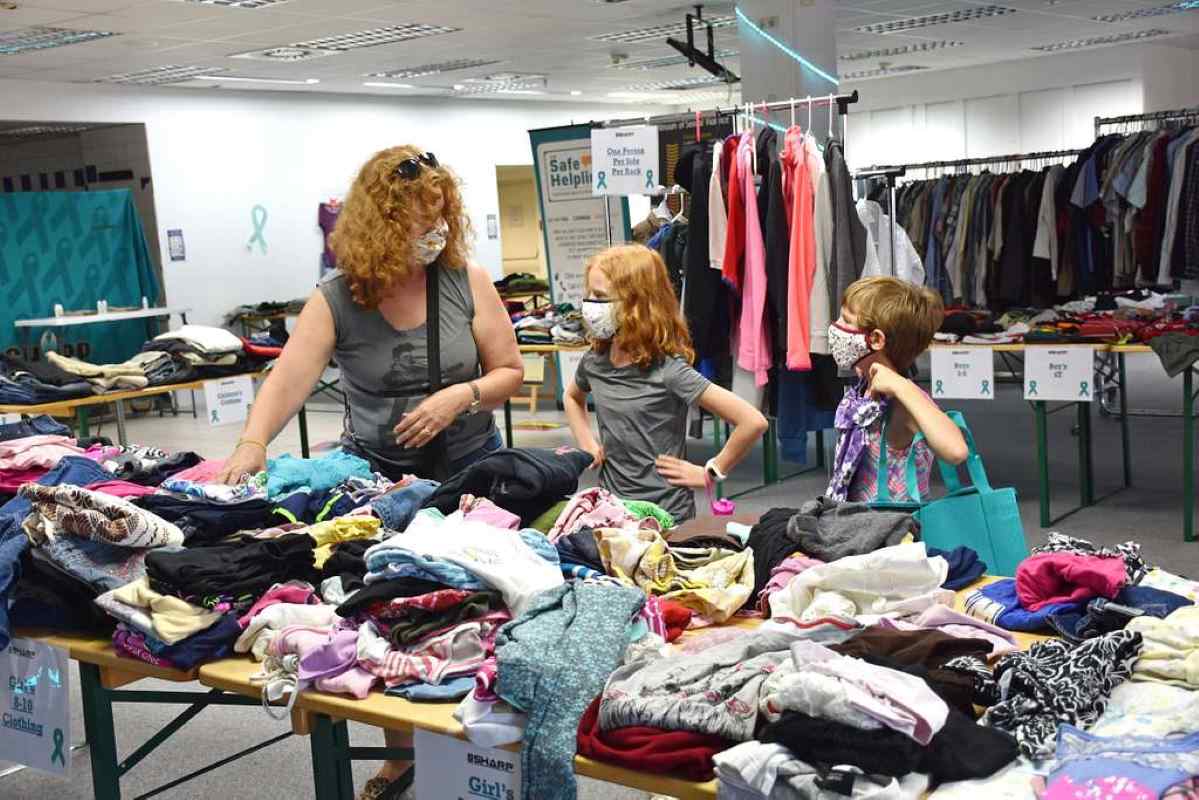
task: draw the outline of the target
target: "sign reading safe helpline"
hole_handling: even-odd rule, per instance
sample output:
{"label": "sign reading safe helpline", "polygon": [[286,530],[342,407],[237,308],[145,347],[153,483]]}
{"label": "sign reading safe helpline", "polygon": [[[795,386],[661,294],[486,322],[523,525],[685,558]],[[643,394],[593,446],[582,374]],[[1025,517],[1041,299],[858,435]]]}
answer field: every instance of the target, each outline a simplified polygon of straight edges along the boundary
{"label": "sign reading safe helpline", "polygon": [[521,800],[521,766],[519,753],[477,746],[455,738],[417,729],[414,744],[417,768],[415,784],[417,800]]}

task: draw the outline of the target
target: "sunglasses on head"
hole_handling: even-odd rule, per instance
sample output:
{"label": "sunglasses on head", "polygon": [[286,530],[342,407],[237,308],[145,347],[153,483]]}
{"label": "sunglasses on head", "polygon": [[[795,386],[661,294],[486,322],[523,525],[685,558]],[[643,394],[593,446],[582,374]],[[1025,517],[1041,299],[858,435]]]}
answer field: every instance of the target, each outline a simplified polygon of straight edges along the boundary
{"label": "sunglasses on head", "polygon": [[435,155],[430,152],[426,152],[417,156],[406,159],[400,162],[397,166],[395,172],[396,175],[406,180],[413,180],[418,177],[423,167],[427,166],[431,169],[435,169],[439,167],[439,163]]}

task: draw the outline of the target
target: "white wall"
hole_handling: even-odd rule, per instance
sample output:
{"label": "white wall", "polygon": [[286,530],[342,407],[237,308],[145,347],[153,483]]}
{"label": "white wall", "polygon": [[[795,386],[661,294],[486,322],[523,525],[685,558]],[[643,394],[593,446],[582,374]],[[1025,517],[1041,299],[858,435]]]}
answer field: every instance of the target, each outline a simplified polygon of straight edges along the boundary
{"label": "white wall", "polygon": [[[528,129],[647,113],[616,106],[579,106],[551,103],[518,103],[264,92],[219,92],[0,81],[6,118],[52,121],[144,122],[149,149],[160,239],[166,247],[165,229],[183,229],[188,261],[173,262],[162,252],[168,302],[193,307],[192,321],[212,324],[238,304],[307,296],[316,280],[322,241],[316,222],[318,202],[345,193],[357,169],[374,151],[409,141],[434,152],[463,178],[466,202],[477,231],[476,258],[498,276],[501,268],[500,242],[486,239],[485,215],[497,213],[496,164],[532,164]],[[250,212],[257,203],[267,208],[267,255],[245,248],[254,231]]]}

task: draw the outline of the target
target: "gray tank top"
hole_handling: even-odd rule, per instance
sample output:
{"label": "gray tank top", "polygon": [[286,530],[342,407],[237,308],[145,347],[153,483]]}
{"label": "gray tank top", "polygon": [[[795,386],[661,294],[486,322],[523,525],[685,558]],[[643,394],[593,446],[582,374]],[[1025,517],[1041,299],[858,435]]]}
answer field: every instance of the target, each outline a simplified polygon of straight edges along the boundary
{"label": "gray tank top", "polygon": [[[426,324],[405,331],[394,328],[379,310],[366,309],[355,302],[343,274],[334,271],[319,286],[332,312],[336,336],[334,359],[341,372],[341,387],[348,401],[342,446],[367,458],[378,471],[389,474],[415,470],[428,465],[427,455],[418,450],[400,448],[392,434],[402,415],[417,406],[429,394]],[[467,269],[440,268],[440,337],[442,382],[444,386],[471,381],[480,375],[479,357],[471,326],[475,312]],[[494,418],[490,412],[462,415],[446,429],[444,438],[451,463],[477,451],[495,434]]]}

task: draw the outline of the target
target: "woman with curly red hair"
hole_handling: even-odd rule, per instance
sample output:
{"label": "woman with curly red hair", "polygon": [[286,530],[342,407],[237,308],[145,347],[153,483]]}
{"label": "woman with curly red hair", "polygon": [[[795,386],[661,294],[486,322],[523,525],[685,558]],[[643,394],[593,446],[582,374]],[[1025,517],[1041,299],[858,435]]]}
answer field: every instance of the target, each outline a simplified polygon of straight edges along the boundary
{"label": "woman with curly red hair", "polygon": [[[593,349],[584,356],[565,395],[565,411],[578,446],[592,454],[601,485],[622,498],[654,501],[681,522],[696,516],[692,489],[720,480],[740,462],[766,430],[767,422],[760,412],[730,392],[709,382],[690,365],[695,353],[662,257],[656,252],[639,244],[608,248],[588,261],[585,273],[587,294],[582,311]],[[688,408],[697,405],[736,428],[723,449],[703,467],[683,459]],[[597,442],[590,426],[585,402],[588,393],[594,401],[601,440]]]}
{"label": "woman with curly red hair", "polygon": [[[265,468],[266,446],[303,405],[331,358],[339,368],[347,405],[342,447],[367,459],[374,469],[396,480],[405,472],[432,476],[434,459],[440,456],[454,473],[501,446],[491,411],[519,389],[524,372],[510,320],[486,270],[469,261],[469,226],[457,178],[431,154],[409,145],[380,151],[361,168],[347,196],[330,242],[339,267],[314,291],[298,319],[295,330],[258,395],[242,435],[220,478],[229,483]],[[437,265],[441,374],[445,388],[430,394],[426,333],[426,268]],[[429,446],[442,431],[442,453]]]}

